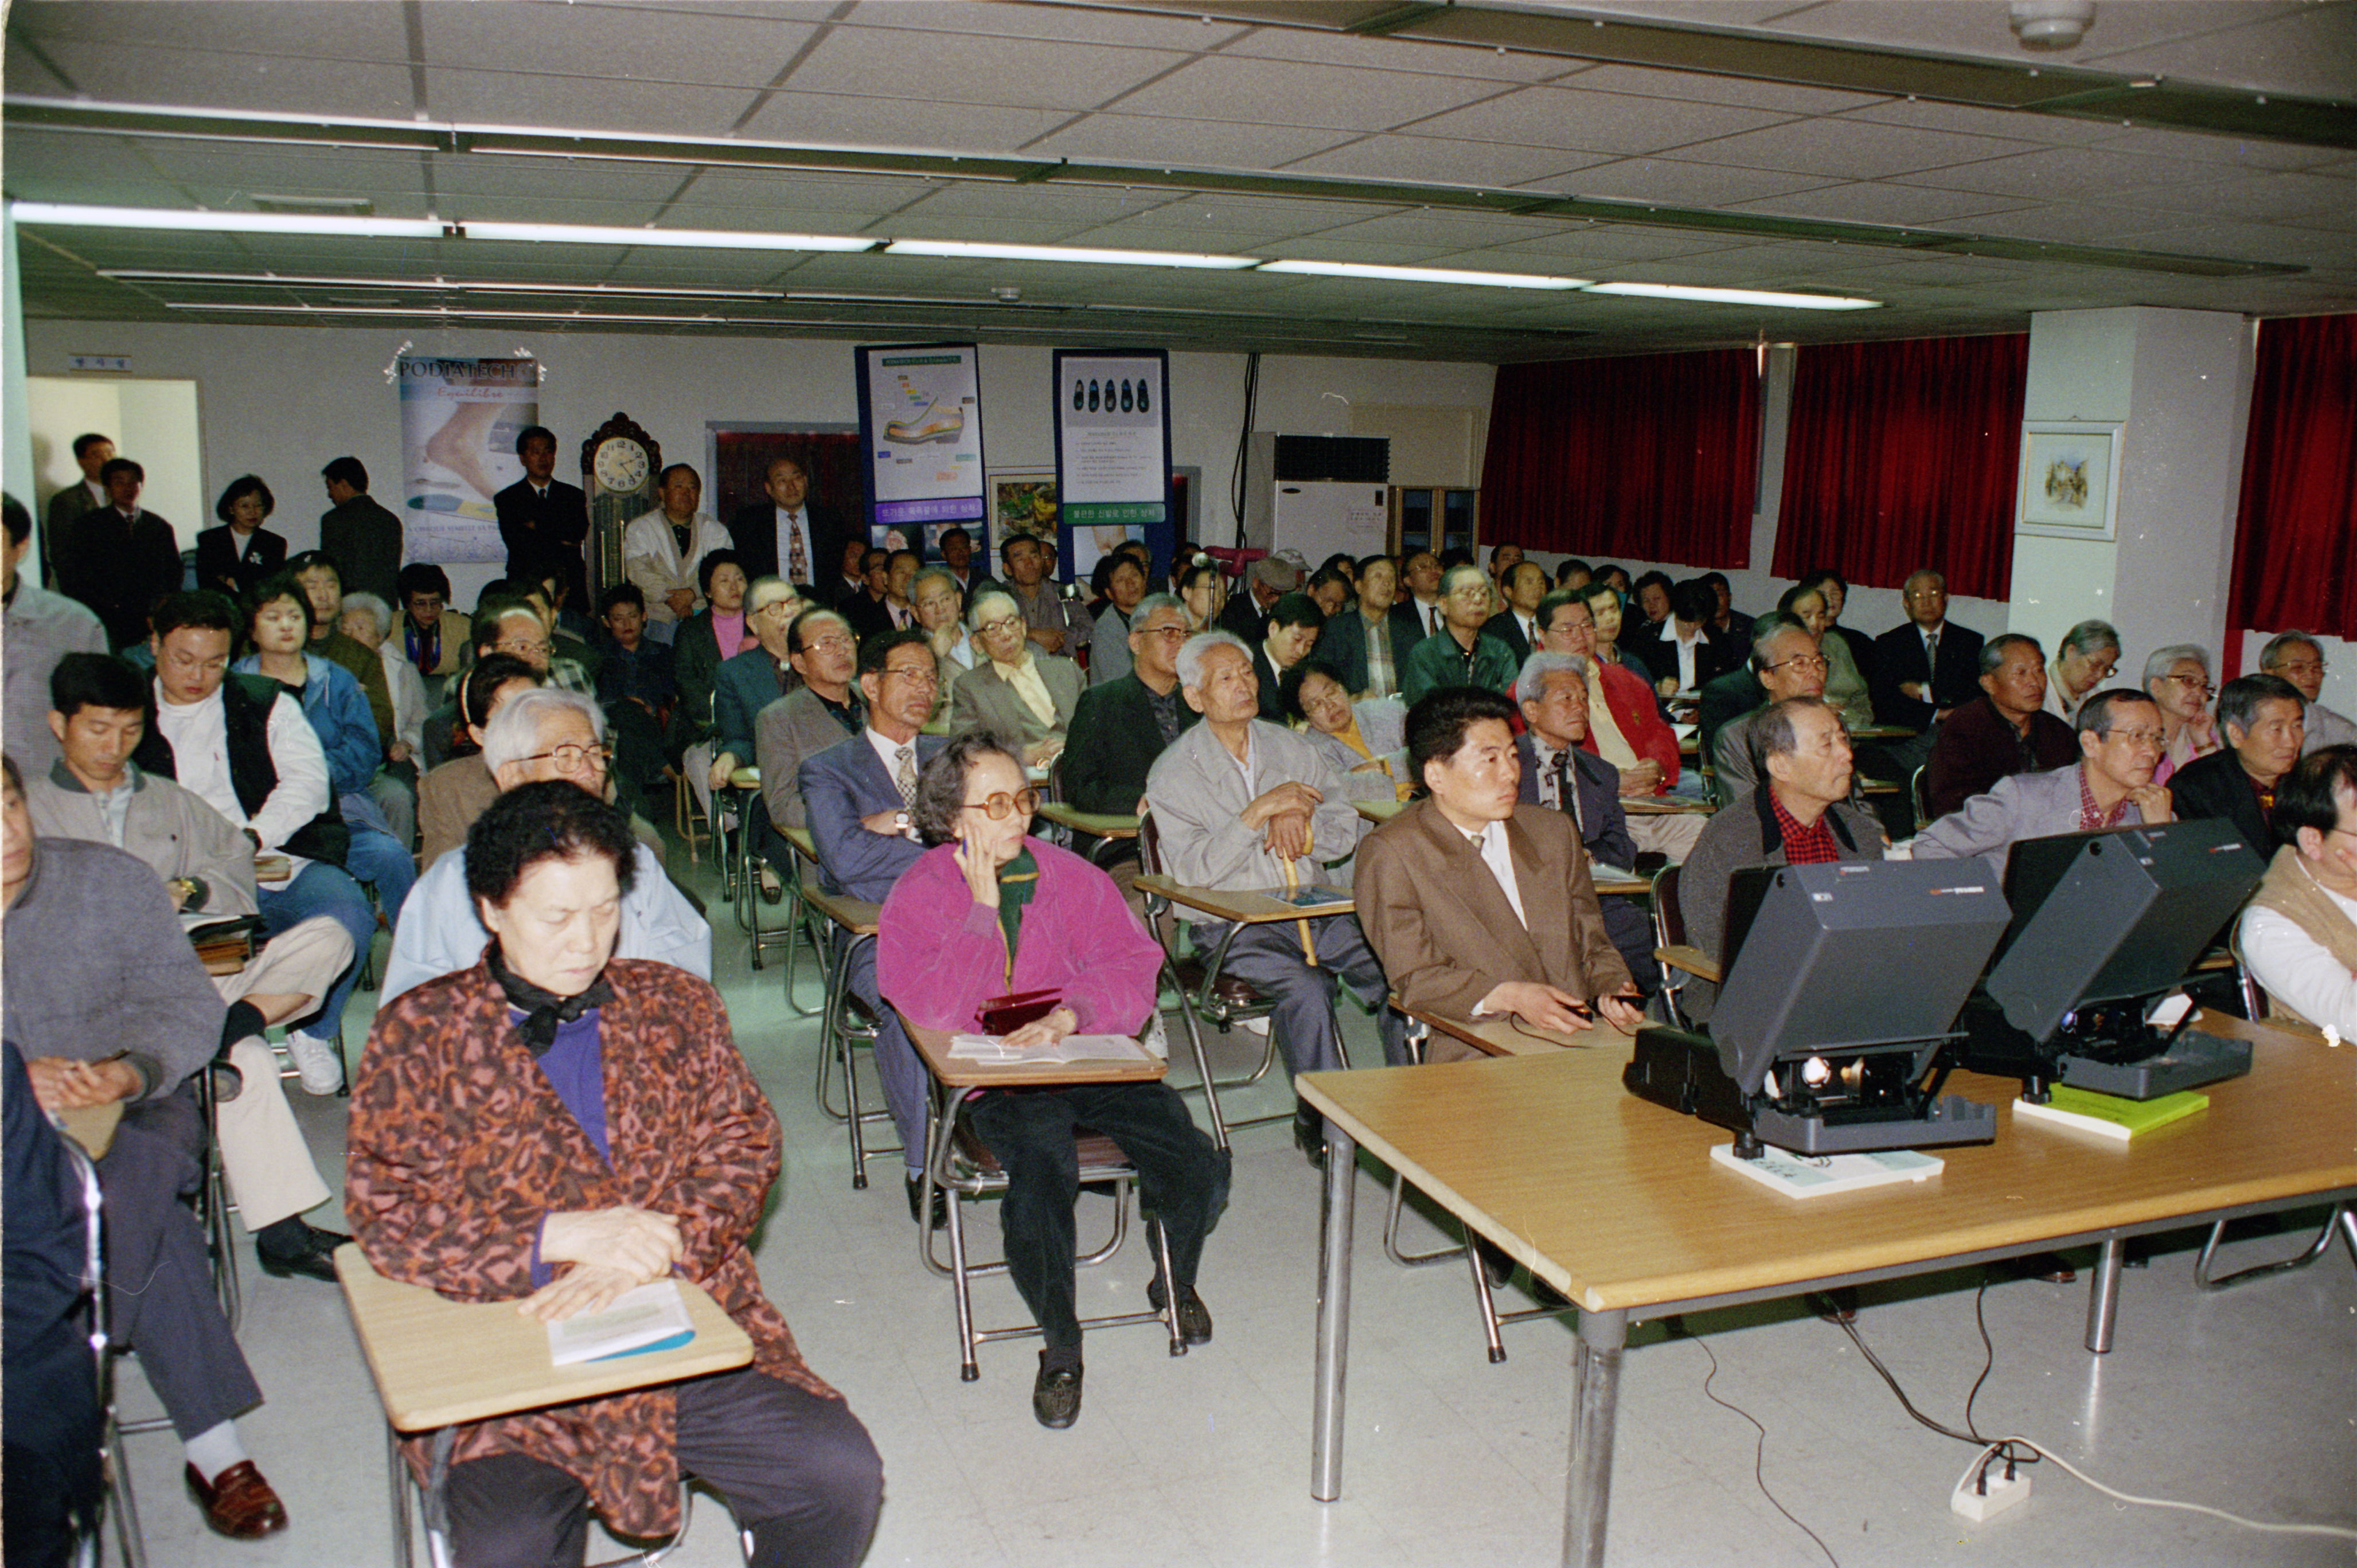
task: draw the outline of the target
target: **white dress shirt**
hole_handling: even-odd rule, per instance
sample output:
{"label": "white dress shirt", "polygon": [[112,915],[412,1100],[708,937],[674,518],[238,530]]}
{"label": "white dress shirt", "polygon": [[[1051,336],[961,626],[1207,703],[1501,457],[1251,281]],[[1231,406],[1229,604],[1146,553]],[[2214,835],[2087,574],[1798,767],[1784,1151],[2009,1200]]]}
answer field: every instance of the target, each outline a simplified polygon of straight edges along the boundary
{"label": "white dress shirt", "polygon": [[[2256,983],[2320,1027],[2329,1025],[2346,1038],[2357,1041],[2357,975],[2287,916],[2270,908],[2252,906],[2241,915],[2236,942]],[[2319,889],[2352,922],[2357,922],[2357,902],[2319,886]]]}
{"label": "white dress shirt", "polygon": [[[258,811],[249,818],[232,786],[226,750],[225,710],[220,691],[199,703],[184,705],[170,702],[156,682],[157,724],[173,750],[177,783],[206,801],[236,827],[253,830],[264,851],[277,851],[286,839],[327,809],[330,777],[320,741],[293,698],[284,698],[272,703],[265,735],[278,783]],[[307,862],[292,856],[297,875]]]}

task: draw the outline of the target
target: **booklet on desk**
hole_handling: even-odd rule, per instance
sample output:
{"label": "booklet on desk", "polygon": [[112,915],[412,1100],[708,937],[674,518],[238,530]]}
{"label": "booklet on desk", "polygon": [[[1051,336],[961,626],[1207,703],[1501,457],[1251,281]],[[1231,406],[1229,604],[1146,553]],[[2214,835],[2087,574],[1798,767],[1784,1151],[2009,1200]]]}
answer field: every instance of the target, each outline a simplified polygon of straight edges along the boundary
{"label": "booklet on desk", "polygon": [[2125,1143],[2144,1133],[2185,1118],[2207,1108],[2210,1097],[2197,1090],[2182,1090],[2143,1101],[2059,1084],[2051,1086],[2050,1101],[2042,1104],[2017,1099],[2013,1107],[2016,1117],[2052,1122]]}
{"label": "booklet on desk", "polygon": [[1945,1165],[1943,1158],[1906,1150],[1818,1156],[1801,1155],[1769,1144],[1756,1161],[1738,1157],[1730,1143],[1711,1148],[1712,1160],[1787,1197],[1804,1198],[1890,1184],[1921,1181],[1940,1173]]}
{"label": "booklet on desk", "polygon": [[582,1315],[546,1325],[553,1365],[559,1367],[673,1348],[691,1343],[695,1334],[685,1302],[673,1280],[660,1280],[624,1292],[601,1312]]}
{"label": "booklet on desk", "polygon": [[1003,1037],[965,1033],[952,1036],[949,1059],[986,1064],[1064,1064],[1086,1060],[1140,1061],[1153,1059],[1136,1039],[1118,1035],[1072,1034],[1050,1045],[1009,1047]]}

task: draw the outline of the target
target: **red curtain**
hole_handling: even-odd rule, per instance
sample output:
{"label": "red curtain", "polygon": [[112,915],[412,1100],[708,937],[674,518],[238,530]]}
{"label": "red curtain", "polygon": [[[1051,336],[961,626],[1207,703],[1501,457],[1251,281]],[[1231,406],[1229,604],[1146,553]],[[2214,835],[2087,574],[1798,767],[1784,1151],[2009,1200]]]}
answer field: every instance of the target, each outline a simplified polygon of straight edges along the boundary
{"label": "red curtain", "polygon": [[2029,338],[2026,334],[1803,347],[1797,356],[1773,571],[1782,578],[1830,564],[1853,584],[1898,588],[1910,572],[1926,564],[1943,573],[1951,594],[2003,600],[2008,598],[2016,478],[2026,391]]}
{"label": "red curtain", "polygon": [[2357,315],[2266,320],[2260,327],[2236,535],[2231,618],[2234,626],[2272,631],[2296,628],[2342,638],[2357,637],[2357,605],[2349,601],[2357,581]]}
{"label": "red curtain", "polygon": [[1598,558],[1621,556],[1722,568],[1746,567],[1757,494],[1760,386],[1756,358],[1749,349],[1503,365],[1497,371],[1480,497],[1482,539]]}

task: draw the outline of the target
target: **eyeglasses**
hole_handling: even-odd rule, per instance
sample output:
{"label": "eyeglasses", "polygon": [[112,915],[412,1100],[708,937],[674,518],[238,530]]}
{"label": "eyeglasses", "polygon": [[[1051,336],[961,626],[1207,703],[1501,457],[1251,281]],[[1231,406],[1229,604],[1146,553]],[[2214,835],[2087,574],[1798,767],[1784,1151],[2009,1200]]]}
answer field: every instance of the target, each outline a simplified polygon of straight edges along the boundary
{"label": "eyeglasses", "polygon": [[1795,669],[1798,672],[1824,674],[1829,671],[1831,661],[1820,655],[1800,655],[1761,667],[1761,673],[1788,667]]}
{"label": "eyeglasses", "polygon": [[576,743],[562,743],[547,751],[520,758],[525,762],[552,760],[559,772],[568,775],[578,773],[587,766],[602,772],[608,769],[614,752],[611,744],[600,743],[586,746]]}
{"label": "eyeglasses", "polygon": [[847,635],[838,633],[821,636],[806,639],[802,645],[802,650],[823,650],[835,651],[852,650],[856,647],[855,640]]}
{"label": "eyeglasses", "polygon": [[2322,676],[2329,671],[2329,664],[2319,660],[2282,661],[2271,668],[2271,672],[2279,673],[2287,677],[2308,675]]}
{"label": "eyeglasses", "polygon": [[912,683],[929,686],[938,684],[938,671],[931,666],[903,665],[899,666],[887,666],[879,672],[885,676],[897,676]]}
{"label": "eyeglasses", "polygon": [[2114,729],[2106,733],[2105,740],[2120,740],[2139,747],[2147,746],[2156,751],[2165,748],[2167,742],[2165,735],[2158,731],[2140,729]]}
{"label": "eyeglasses", "polygon": [[980,624],[974,629],[979,634],[997,634],[1024,625],[1023,618],[1018,615],[1003,618]]}
{"label": "eyeglasses", "polygon": [[2170,674],[2162,678],[2181,686],[2190,692],[2198,692],[2206,699],[2215,695],[2217,688],[2208,681],[2206,677]]}
{"label": "eyeglasses", "polygon": [[992,821],[1004,821],[1013,812],[1019,811],[1027,817],[1034,813],[1039,800],[1039,791],[1035,789],[1027,788],[1011,795],[1003,792],[992,795],[985,801],[963,803],[961,810],[984,811]]}
{"label": "eyeglasses", "polygon": [[507,639],[494,645],[497,650],[525,656],[535,654],[545,656],[553,652],[553,644],[547,640]]}
{"label": "eyeglasses", "polygon": [[1139,628],[1138,635],[1150,638],[1160,638],[1182,640],[1190,635],[1189,628],[1182,625]]}

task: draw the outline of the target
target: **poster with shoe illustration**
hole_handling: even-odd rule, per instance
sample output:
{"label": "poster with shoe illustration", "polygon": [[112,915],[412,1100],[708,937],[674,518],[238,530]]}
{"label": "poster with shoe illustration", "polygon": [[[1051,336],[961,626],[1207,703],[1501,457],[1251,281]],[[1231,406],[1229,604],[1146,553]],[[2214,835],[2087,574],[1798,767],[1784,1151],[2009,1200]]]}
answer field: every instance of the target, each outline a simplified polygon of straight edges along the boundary
{"label": "poster with shoe illustration", "polygon": [[860,346],[856,351],[862,438],[869,470],[870,538],[894,529],[909,539],[934,525],[980,522],[987,517],[977,349],[974,344]]}
{"label": "poster with shoe illustration", "polygon": [[493,496],[523,475],[514,446],[519,431],[536,423],[541,364],[531,358],[478,359],[402,355],[395,362],[404,457],[404,532],[410,559],[445,563],[502,562],[508,554],[497,525]]}
{"label": "poster with shoe illustration", "polygon": [[1159,349],[1094,351],[1058,350],[1054,356],[1058,484],[1064,539],[1060,553],[1076,581],[1087,581],[1100,558],[1130,538],[1146,541],[1165,571],[1172,550],[1167,354]]}

